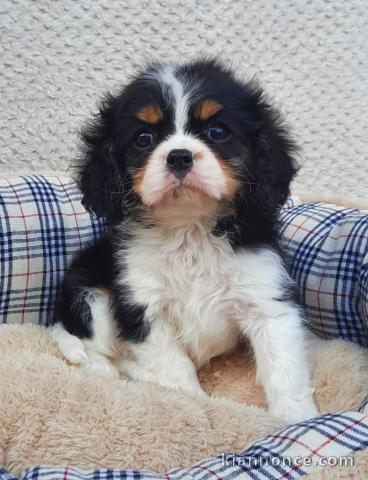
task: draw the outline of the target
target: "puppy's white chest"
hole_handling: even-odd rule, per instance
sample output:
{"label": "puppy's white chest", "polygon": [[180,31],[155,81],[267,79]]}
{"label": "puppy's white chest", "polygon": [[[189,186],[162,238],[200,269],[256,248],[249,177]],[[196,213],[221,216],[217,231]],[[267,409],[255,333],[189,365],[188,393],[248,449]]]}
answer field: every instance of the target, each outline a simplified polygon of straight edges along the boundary
{"label": "puppy's white chest", "polygon": [[210,234],[201,226],[195,226],[191,229],[181,229],[166,234],[148,231],[144,240],[144,245],[136,244],[130,249],[127,259],[127,268],[128,282],[133,288],[137,301],[148,305],[148,311],[152,313],[152,321],[163,321],[173,329],[176,339],[186,350],[198,366],[202,364],[212,357],[229,350],[235,345],[238,339],[238,329],[232,314],[233,304],[231,299],[232,295],[234,270],[234,254],[226,240],[217,238]]}

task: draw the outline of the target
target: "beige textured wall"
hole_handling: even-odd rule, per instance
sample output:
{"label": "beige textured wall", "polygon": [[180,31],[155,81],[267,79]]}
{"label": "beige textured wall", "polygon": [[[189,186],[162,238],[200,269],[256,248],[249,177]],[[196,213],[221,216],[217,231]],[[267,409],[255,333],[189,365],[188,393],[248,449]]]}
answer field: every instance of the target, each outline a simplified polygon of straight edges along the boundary
{"label": "beige textured wall", "polygon": [[368,0],[301,0],[210,0],[177,2],[172,0],[63,0],[1,0],[0,7],[0,149],[0,165],[2,172],[40,172],[66,169],[76,152],[76,131],[95,106],[98,96],[107,89],[113,89],[126,80],[127,75],[149,58],[181,60],[189,59],[200,53],[220,55],[246,77],[256,74],[270,94],[281,107],[303,151],[301,161],[303,167],[295,186],[297,190],[339,194],[351,194],[366,198],[368,179]]}

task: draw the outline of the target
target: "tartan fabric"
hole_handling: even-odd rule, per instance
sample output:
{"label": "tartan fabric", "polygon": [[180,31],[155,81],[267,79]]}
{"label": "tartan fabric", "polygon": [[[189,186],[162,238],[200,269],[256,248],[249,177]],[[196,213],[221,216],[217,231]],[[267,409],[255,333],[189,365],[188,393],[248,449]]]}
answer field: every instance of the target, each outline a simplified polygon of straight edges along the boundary
{"label": "tartan fabric", "polygon": [[[54,304],[62,275],[74,254],[103,232],[103,224],[85,211],[80,201],[80,194],[75,184],[69,177],[26,176],[0,179],[0,270],[1,276],[0,323],[18,323],[29,322],[47,325],[54,323]],[[300,288],[300,300],[305,309],[309,325],[315,333],[325,338],[344,338],[368,346],[367,326],[368,322],[368,212],[334,206],[324,203],[312,203],[298,204],[296,200],[290,198],[280,214],[283,252],[293,277]]]}
{"label": "tartan fabric", "polygon": [[100,234],[102,230],[102,224],[87,213],[81,204],[79,192],[74,182],[69,177],[54,177],[30,176],[0,179],[0,270],[1,278],[0,323],[38,323],[46,326],[54,322],[54,304],[62,275],[74,254]]}
{"label": "tartan fabric", "polygon": [[305,203],[299,204],[291,198],[282,211],[280,217],[282,249],[291,274],[299,287],[300,301],[304,307],[309,325],[316,334],[324,338],[340,338],[350,340],[364,346],[368,346],[368,213],[354,209],[335,206],[324,203]]}
{"label": "tartan fabric", "polygon": [[101,480],[116,480],[120,479],[133,480],[165,479],[170,480],[212,480],[217,479],[230,480],[235,478],[265,480],[297,479],[327,465],[342,465],[351,466],[354,460],[353,453],[368,447],[368,414],[355,412],[340,412],[340,413],[324,415],[313,419],[283,428],[260,441],[256,442],[247,449],[240,453],[225,452],[197,463],[189,468],[176,468],[164,474],[145,471],[129,470],[124,471],[103,469],[85,471],[75,468],[34,467],[29,469],[20,477],[14,477],[10,473],[0,469],[0,480]]}
{"label": "tartan fabric", "polygon": [[[103,232],[103,223],[87,213],[80,203],[80,193],[69,177],[26,176],[0,179],[0,270],[1,276],[0,323],[30,322],[48,325],[54,322],[54,304],[61,278],[73,255]],[[368,213],[321,203],[298,204],[296,200],[290,199],[282,210],[280,217],[283,251],[292,275],[301,289],[301,302],[305,307],[308,321],[312,329],[321,336],[345,338],[367,346],[368,298]],[[67,480],[108,479],[210,479],[214,478],[293,479],[309,473],[318,466],[299,464],[289,459],[307,458],[316,463],[326,456],[342,457],[368,446],[368,396],[358,411],[326,415],[285,428],[256,443],[240,454],[225,454],[207,459],[187,469],[176,469],[162,475],[151,472],[102,470],[86,471],[70,468],[32,467],[20,479],[63,479]],[[17,480],[10,473],[0,469],[0,480]]]}
{"label": "tartan fabric", "polygon": [[360,412],[364,412],[368,413],[368,395],[366,395],[366,396],[363,400],[358,408],[359,413]]}

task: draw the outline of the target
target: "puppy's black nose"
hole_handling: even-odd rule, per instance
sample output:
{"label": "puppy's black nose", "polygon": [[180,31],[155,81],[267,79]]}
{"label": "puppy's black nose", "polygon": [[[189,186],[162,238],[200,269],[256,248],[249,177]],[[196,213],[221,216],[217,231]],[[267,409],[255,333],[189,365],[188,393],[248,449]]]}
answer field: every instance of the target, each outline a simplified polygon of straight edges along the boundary
{"label": "puppy's black nose", "polygon": [[193,156],[191,152],[186,149],[174,149],[168,154],[167,159],[167,167],[176,177],[180,179],[184,177],[191,169],[193,165]]}

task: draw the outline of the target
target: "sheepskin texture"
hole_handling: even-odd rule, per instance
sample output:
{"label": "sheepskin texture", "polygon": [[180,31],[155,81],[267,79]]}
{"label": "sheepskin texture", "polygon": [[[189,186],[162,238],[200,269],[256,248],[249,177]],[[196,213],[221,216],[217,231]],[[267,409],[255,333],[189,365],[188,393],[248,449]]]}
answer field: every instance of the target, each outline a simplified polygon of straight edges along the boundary
{"label": "sheepskin texture", "polygon": [[210,0],[102,0],[87,2],[42,0],[30,2],[25,0],[2,0],[0,8],[1,37],[0,48],[1,67],[0,72],[0,168],[5,172],[65,171],[76,154],[77,130],[96,107],[96,101],[106,89],[115,90],[133,72],[149,59],[181,61],[190,59],[199,54],[219,56],[242,76],[249,78],[256,74],[272,98],[280,105],[303,151],[300,162],[303,167],[295,184],[295,191],[303,190],[356,195],[361,198],[366,197],[366,183],[362,179],[362,169],[366,168],[367,157],[368,105],[368,56],[366,52],[368,41],[368,17],[367,0],[336,1],[316,0],[281,0],[273,3],[268,0],[224,0],[217,2]]}
{"label": "sheepskin texture", "polygon": [[[56,466],[68,465],[83,468],[96,468],[147,469],[162,473],[171,468],[185,466],[209,456],[226,451],[238,451],[280,427],[281,423],[264,411],[264,394],[256,383],[254,364],[247,344],[230,355],[214,360],[200,371],[200,381],[211,397],[192,397],[182,392],[163,388],[152,384],[106,379],[67,364],[50,338],[47,330],[33,325],[5,325],[0,328],[0,377],[3,385],[0,391],[0,463],[14,474],[20,474],[25,467],[37,464]],[[368,389],[368,360],[365,350],[347,342],[314,339],[310,355],[316,389],[316,401],[322,413],[344,409],[356,409]],[[355,468],[368,475],[368,450],[357,454]],[[338,476],[321,472],[319,478],[347,478],[348,468],[344,468]]]}

